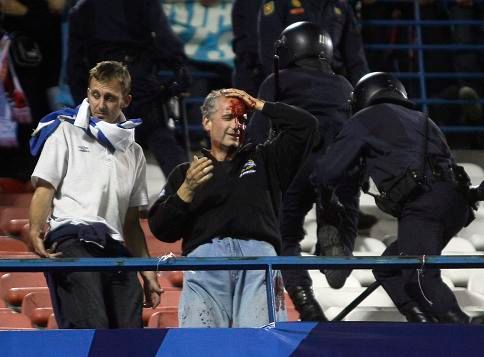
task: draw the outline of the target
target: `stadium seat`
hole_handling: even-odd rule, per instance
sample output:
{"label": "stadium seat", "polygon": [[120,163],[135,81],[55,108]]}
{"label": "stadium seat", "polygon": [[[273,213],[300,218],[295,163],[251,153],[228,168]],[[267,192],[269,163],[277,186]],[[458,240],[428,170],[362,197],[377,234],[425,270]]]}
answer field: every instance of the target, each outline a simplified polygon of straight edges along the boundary
{"label": "stadium seat", "polygon": [[369,237],[359,237],[355,242],[354,252],[365,253],[369,254],[359,254],[361,255],[376,256],[380,256],[384,251],[388,247],[380,240],[375,238]]}
{"label": "stadium seat", "polygon": [[478,165],[477,164],[462,162],[464,163],[457,163],[464,168],[472,182],[472,185],[479,185],[484,179],[484,169]]}
{"label": "stadium seat", "polygon": [[467,238],[471,243],[477,251],[484,251],[484,234],[474,233],[475,234],[471,234],[470,237]]}
{"label": "stadium seat", "polygon": [[31,183],[29,182],[31,181],[26,182],[22,182],[22,181],[11,178],[5,177],[1,177],[0,180],[0,192],[3,193],[24,193],[33,192],[33,188]]}
{"label": "stadium seat", "polygon": [[182,251],[181,246],[182,242],[179,240],[173,243],[169,243],[163,242],[157,239],[152,233],[149,228],[147,219],[140,219],[140,224],[142,228],[145,235],[147,245],[150,255],[154,257],[158,257],[166,255],[172,253],[180,257]]}
{"label": "stadium seat", "polygon": [[32,193],[3,193],[1,194],[0,195],[0,206],[23,207],[29,207],[30,205],[31,200],[32,196]]}
{"label": "stadium seat", "polygon": [[484,270],[482,269],[476,269],[470,274],[467,287],[468,290],[482,295],[483,297],[484,295]]}
{"label": "stadium seat", "polygon": [[51,299],[48,290],[46,291],[42,291],[32,292],[26,295],[22,301],[21,310],[22,313],[29,318],[32,323],[32,326],[37,327],[37,326],[44,327],[47,325],[49,317],[53,312]]}
{"label": "stadium seat", "polygon": [[54,313],[51,313],[49,317],[48,322],[46,328],[49,329],[58,329],[58,326],[55,317]]}
{"label": "stadium seat", "polygon": [[[383,321],[402,322],[406,321],[405,317],[394,307],[357,307],[349,313],[342,321]],[[332,319],[343,309],[339,307],[332,307],[324,311],[329,319]]]}
{"label": "stadium seat", "polygon": [[29,223],[29,219],[25,218],[20,218],[22,219],[12,219],[8,222],[6,223],[5,228],[5,232],[10,235],[16,236],[16,237],[21,235],[23,227],[27,224]]}
{"label": "stadium seat", "polygon": [[29,252],[29,248],[28,247],[22,240],[13,238],[6,236],[0,236],[0,251],[21,252]]}
{"label": "stadium seat", "polygon": [[46,291],[48,290],[46,281],[43,273],[17,272],[12,272],[3,275],[0,279],[0,298],[6,302],[9,305],[16,307],[20,307],[23,299],[28,293],[35,291]]}
{"label": "stadium seat", "polygon": [[461,237],[453,237],[448,243],[445,247],[442,252],[442,255],[463,255],[474,254],[476,251],[475,247],[474,247],[470,241],[466,239]]}
{"label": "stadium seat", "polygon": [[26,316],[20,313],[15,312],[10,309],[6,308],[0,308],[0,330],[35,330],[31,325],[30,319]]}
{"label": "stadium seat", "polygon": [[9,224],[11,220],[18,219],[28,219],[29,215],[29,207],[8,207],[0,206],[0,234],[8,233]]}
{"label": "stadium seat", "polygon": [[[326,287],[315,287],[314,290],[316,298],[323,308],[336,307],[344,307],[348,305],[367,288],[361,287],[344,287],[338,290]],[[359,306],[394,307],[394,303],[383,289],[382,287],[379,287],[361,302]]]}
{"label": "stadium seat", "polygon": [[178,327],[178,309],[171,307],[166,307],[158,310],[150,316],[147,326],[149,328],[169,328]]}

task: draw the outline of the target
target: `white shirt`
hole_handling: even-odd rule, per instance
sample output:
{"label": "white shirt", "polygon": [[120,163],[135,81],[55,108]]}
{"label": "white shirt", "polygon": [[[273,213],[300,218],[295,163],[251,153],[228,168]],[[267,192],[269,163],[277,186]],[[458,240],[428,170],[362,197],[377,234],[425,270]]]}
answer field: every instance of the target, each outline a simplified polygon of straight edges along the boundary
{"label": "white shirt", "polygon": [[112,238],[120,241],[124,240],[122,236],[124,221],[128,208],[148,205],[148,200],[146,182],[146,161],[141,147],[135,141],[123,152],[119,150],[112,153],[95,139],[87,134],[83,129],[66,122],[62,122],[52,135],[46,141],[32,176],[32,181],[35,187],[38,177],[50,183],[56,190],[53,202],[53,210],[49,221],[50,229],[53,230],[64,224],[87,224],[95,222],[105,223],[110,229]]}

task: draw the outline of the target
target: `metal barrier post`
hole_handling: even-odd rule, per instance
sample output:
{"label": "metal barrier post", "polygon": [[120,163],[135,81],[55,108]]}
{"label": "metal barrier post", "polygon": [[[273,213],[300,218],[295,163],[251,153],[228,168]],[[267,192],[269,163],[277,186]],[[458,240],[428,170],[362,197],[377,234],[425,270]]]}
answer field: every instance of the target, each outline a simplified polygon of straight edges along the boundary
{"label": "metal barrier post", "polygon": [[[428,113],[428,106],[426,102],[427,100],[427,93],[425,73],[424,62],[424,51],[421,47],[417,49],[418,66],[419,74],[419,80],[421,96],[420,96],[423,102],[422,109],[425,113]],[[417,45],[422,46],[422,30],[421,25],[417,22],[416,29],[416,37]],[[414,6],[415,18],[416,22],[421,20],[420,9],[420,5],[418,0],[414,0]]]}
{"label": "metal barrier post", "polygon": [[355,308],[368,296],[374,291],[381,285],[378,281],[376,281],[369,286],[356,298],[346,307],[336,316],[334,317],[332,321],[340,321],[350,313]]}
{"label": "metal barrier post", "polygon": [[274,285],[273,280],[272,267],[271,263],[266,266],[266,288],[268,307],[268,311],[269,323],[275,323],[275,315],[276,317],[275,306]]}

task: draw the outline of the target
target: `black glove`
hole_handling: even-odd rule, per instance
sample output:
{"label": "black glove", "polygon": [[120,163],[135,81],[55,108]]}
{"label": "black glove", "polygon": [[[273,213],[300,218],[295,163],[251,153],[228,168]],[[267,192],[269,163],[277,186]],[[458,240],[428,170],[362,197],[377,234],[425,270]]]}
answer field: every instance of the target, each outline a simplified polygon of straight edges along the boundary
{"label": "black glove", "polygon": [[183,93],[187,92],[188,89],[192,83],[192,77],[189,69],[185,66],[181,66],[176,71],[174,80],[169,81],[161,85],[161,90],[162,96],[165,101],[173,97],[178,96]]}
{"label": "black glove", "polygon": [[470,187],[467,194],[467,198],[470,205],[475,209],[477,209],[477,205],[479,201],[484,201],[484,182],[483,180],[479,186]]}

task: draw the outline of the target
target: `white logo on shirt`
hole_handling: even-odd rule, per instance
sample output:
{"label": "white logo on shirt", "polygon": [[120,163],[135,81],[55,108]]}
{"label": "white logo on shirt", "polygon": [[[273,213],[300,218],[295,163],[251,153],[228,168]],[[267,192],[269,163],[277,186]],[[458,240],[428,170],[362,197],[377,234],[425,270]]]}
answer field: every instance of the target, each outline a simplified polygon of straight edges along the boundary
{"label": "white logo on shirt", "polygon": [[248,160],[244,165],[240,173],[239,179],[240,178],[248,174],[252,174],[256,173],[256,165],[254,161],[252,160]]}

